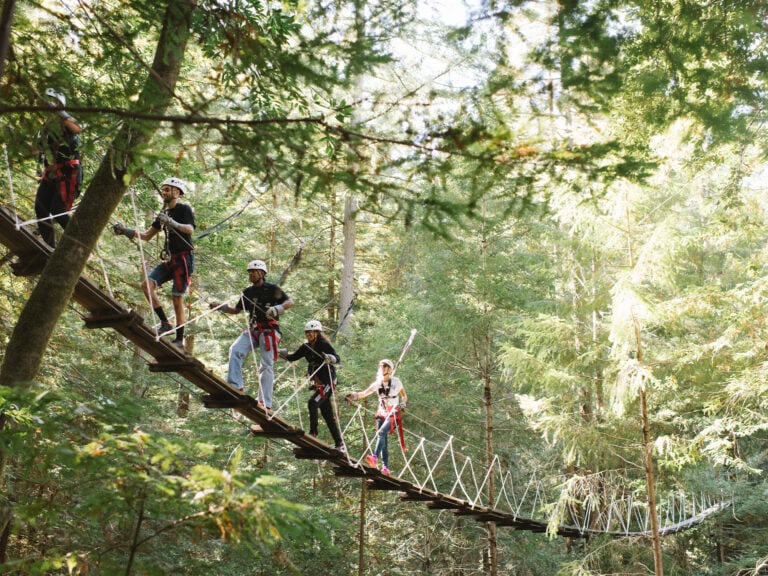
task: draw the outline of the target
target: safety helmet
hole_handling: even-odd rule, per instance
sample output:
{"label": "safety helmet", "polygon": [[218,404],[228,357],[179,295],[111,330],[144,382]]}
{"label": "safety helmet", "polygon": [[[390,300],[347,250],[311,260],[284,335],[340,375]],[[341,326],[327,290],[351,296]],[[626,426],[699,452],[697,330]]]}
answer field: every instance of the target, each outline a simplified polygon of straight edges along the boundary
{"label": "safety helmet", "polygon": [[394,363],[389,359],[383,359],[378,363],[381,365],[386,365],[390,367],[390,369],[394,369]]}
{"label": "safety helmet", "polygon": [[179,178],[173,177],[167,177],[161,184],[161,188],[166,185],[178,188],[180,190],[180,194],[183,195],[186,193],[186,186],[187,186],[185,181]]}
{"label": "safety helmet", "polygon": [[323,329],[321,322],[313,319],[307,322],[304,329],[305,332],[310,331],[322,331]]}
{"label": "safety helmet", "polygon": [[45,96],[56,99],[62,106],[66,106],[66,97],[52,88],[47,88],[45,92]]}
{"label": "safety helmet", "polygon": [[261,260],[252,260],[247,266],[247,271],[256,270],[262,270],[266,275],[267,271],[267,267],[265,262]]}

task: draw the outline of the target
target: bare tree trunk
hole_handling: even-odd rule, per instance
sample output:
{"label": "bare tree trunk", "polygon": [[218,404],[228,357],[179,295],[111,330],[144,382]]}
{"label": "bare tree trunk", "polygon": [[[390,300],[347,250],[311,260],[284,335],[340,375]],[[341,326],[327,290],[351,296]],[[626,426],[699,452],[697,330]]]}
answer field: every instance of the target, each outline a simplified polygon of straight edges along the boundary
{"label": "bare tree trunk", "polygon": [[367,494],[367,484],[364,478],[361,482],[360,508],[359,521],[359,531],[358,554],[358,576],[364,576],[365,572],[365,533]]}
{"label": "bare tree trunk", "polygon": [[[182,381],[179,385],[179,391],[177,399],[177,415],[182,418],[188,416],[190,405],[190,393],[188,389],[184,387],[184,383]],[[189,355],[194,356],[195,335],[192,333],[186,335],[184,345],[186,351]],[[186,314],[187,322],[191,322],[194,318],[191,299],[187,298],[186,303],[187,312]]]}
{"label": "bare tree trunk", "polygon": [[[645,469],[652,537],[655,572],[655,576],[663,576],[663,560],[661,552],[661,539],[657,514],[655,491],[655,485],[652,452],[652,441],[648,416],[646,387],[644,385],[640,391],[644,462]],[[638,362],[642,362],[643,352],[641,345],[639,325],[633,315],[636,343],[636,357]]]}
{"label": "bare tree trunk", "polygon": [[16,4],[15,0],[5,0],[0,18],[0,78],[4,77],[6,66],[6,62],[10,45],[10,40],[11,28]]}
{"label": "bare tree trunk", "polygon": [[341,279],[339,291],[339,319],[338,334],[348,334],[348,322],[351,312],[351,308],[354,298],[354,279],[356,228],[356,213],[358,208],[357,201],[351,193],[346,196],[343,227],[343,259]]}
{"label": "bare tree trunk", "polygon": [[329,240],[328,263],[328,281],[327,316],[329,321],[338,320],[337,315],[338,309],[336,306],[336,294],[335,275],[334,270],[336,258],[336,239],[337,221],[336,217],[337,201],[337,196],[336,187],[332,187],[330,191],[331,192],[330,207],[330,229]]}

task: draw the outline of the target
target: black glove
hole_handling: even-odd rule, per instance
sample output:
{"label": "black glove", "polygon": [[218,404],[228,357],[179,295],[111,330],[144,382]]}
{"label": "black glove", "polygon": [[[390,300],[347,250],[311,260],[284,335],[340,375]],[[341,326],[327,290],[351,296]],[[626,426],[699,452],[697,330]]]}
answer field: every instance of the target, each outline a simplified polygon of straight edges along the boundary
{"label": "black glove", "polygon": [[129,238],[129,239],[133,239],[135,235],[135,230],[122,225],[123,224],[117,224],[113,225],[113,231],[115,235],[123,235]]}

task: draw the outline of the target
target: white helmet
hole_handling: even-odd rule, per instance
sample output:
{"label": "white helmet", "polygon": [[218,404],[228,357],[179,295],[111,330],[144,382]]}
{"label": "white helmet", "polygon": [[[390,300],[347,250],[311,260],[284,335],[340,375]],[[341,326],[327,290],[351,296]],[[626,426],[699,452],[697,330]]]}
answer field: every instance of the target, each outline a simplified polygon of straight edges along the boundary
{"label": "white helmet", "polygon": [[66,105],[66,97],[52,88],[46,88],[45,95],[58,101],[62,107]]}
{"label": "white helmet", "polygon": [[247,271],[256,270],[262,270],[266,275],[267,271],[267,267],[265,262],[261,260],[252,260],[247,266]]}
{"label": "white helmet", "polygon": [[390,367],[390,369],[394,369],[394,363],[389,359],[383,359],[378,363],[381,365],[386,365]]}
{"label": "white helmet", "polygon": [[322,331],[323,329],[321,322],[313,319],[307,322],[304,329],[305,332],[310,331]]}
{"label": "white helmet", "polygon": [[161,188],[166,185],[178,188],[180,190],[181,196],[185,194],[187,189],[186,186],[187,186],[185,181],[179,178],[173,177],[167,177],[161,184]]}

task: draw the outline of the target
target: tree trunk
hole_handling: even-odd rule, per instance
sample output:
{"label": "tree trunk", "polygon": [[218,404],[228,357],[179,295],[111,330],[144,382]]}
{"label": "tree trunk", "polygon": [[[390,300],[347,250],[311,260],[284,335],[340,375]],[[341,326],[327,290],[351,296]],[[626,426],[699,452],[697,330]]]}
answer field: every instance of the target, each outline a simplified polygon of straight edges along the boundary
{"label": "tree trunk", "polygon": [[365,528],[366,518],[367,484],[366,480],[364,478],[361,482],[360,509],[359,520],[359,531],[358,554],[358,576],[364,576],[365,572]]}
{"label": "tree trunk", "polygon": [[0,78],[3,78],[5,74],[6,62],[10,45],[10,36],[12,23],[16,4],[15,0],[5,0],[0,17]]}
{"label": "tree trunk", "polygon": [[[661,552],[661,540],[656,506],[655,487],[652,453],[652,441],[648,416],[646,387],[644,385],[640,392],[643,444],[644,465],[645,469],[652,537],[653,551],[655,570],[655,576],[663,576],[663,560]],[[639,324],[633,314],[636,343],[636,357],[638,362],[642,362],[643,352],[641,345]]]}
{"label": "tree trunk", "polygon": [[354,298],[354,288],[355,242],[357,202],[351,193],[346,196],[343,227],[343,261],[341,278],[339,290],[339,319],[338,334],[348,334],[349,319]]}
{"label": "tree trunk", "polygon": [[[179,385],[179,391],[177,399],[177,416],[184,418],[188,415],[190,406],[191,395],[188,389],[182,381]],[[186,351],[190,356],[194,356],[195,335],[194,332],[186,335],[184,346]],[[191,300],[186,298],[186,314],[187,322],[191,322],[194,317]]]}
{"label": "tree trunk", "polygon": [[328,258],[328,280],[327,317],[329,321],[338,321],[336,302],[335,266],[336,258],[336,242],[337,220],[336,216],[337,204],[337,198],[336,187],[331,187],[330,210],[330,228]]}

